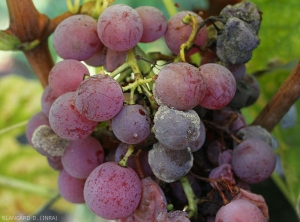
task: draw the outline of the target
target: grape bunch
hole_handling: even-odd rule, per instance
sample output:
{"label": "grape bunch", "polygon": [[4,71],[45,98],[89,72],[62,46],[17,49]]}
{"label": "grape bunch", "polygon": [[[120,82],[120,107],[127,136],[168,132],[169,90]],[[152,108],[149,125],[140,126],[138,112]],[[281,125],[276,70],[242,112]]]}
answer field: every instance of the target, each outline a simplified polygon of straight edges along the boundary
{"label": "grape bunch", "polygon": [[[204,18],[191,11],[180,11],[168,20],[160,10],[151,6],[142,6],[135,9],[123,4],[112,4],[103,8],[99,16],[93,17],[87,14],[72,15],[60,23],[53,34],[53,47],[62,61],[56,63],[49,74],[49,84],[45,89],[41,99],[42,110],[31,118],[26,129],[27,139],[38,152],[46,157],[51,167],[59,171],[58,188],[61,196],[71,203],[85,203],[94,214],[105,219],[123,222],[214,221],[232,222],[237,221],[269,221],[268,208],[262,196],[251,192],[249,185],[261,182],[272,174],[276,163],[271,134],[260,126],[247,125],[241,112],[242,108],[252,105],[259,97],[259,85],[256,78],[246,73],[245,63],[251,58],[252,52],[259,44],[258,32],[261,20],[261,12],[251,1],[225,7],[218,16]],[[150,43],[162,38],[170,51],[170,55],[164,55],[159,52],[144,52],[138,43]],[[96,67],[99,73],[91,76],[88,67]]]}

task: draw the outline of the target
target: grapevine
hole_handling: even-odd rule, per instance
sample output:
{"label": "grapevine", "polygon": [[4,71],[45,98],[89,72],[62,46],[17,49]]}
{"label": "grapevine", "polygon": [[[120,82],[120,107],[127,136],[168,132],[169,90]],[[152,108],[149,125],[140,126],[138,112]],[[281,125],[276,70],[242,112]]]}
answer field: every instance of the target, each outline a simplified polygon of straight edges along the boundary
{"label": "grapevine", "polygon": [[[161,10],[151,6],[141,6],[137,8],[107,0],[88,1],[80,5],[80,1],[67,1],[69,11],[51,19],[37,11],[31,0],[24,0],[21,5],[12,0],[7,0],[11,25],[7,30],[1,31],[0,40],[6,44],[5,50],[22,50],[44,89],[41,99],[41,110],[25,122],[27,140],[36,151],[45,157],[53,169],[59,172],[57,182],[59,195],[70,203],[79,204],[84,203],[93,214],[104,219],[123,222],[128,221],[269,221],[270,217],[264,197],[251,191],[250,185],[260,183],[271,176],[276,167],[275,142],[270,132],[300,96],[300,67],[299,62],[280,88],[252,124],[247,124],[241,110],[252,105],[257,101],[260,91],[260,86],[255,76],[246,73],[246,63],[251,60],[253,51],[260,45],[259,32],[264,13],[252,2],[242,2],[224,7],[218,14],[202,19],[203,14],[182,9],[179,4],[174,4],[175,10],[168,21]],[[170,53],[146,52],[139,45],[153,42],[163,38]],[[48,37],[53,34],[53,48],[62,61],[54,63],[49,50]],[[90,74],[88,67],[94,67],[98,74]],[[171,13],[173,5],[167,9]],[[25,21],[22,16],[31,18]]]}

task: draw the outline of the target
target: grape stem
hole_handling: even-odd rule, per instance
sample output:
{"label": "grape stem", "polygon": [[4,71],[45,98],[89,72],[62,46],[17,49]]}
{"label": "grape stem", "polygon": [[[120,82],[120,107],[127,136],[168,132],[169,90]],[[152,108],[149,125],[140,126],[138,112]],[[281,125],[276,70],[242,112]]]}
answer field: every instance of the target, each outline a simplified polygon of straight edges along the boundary
{"label": "grape stem", "polygon": [[[94,0],[94,4],[90,13],[89,13],[93,18],[98,19],[98,18],[102,12],[114,2],[114,0]],[[86,3],[88,2],[90,1],[86,1]]]}
{"label": "grape stem", "polygon": [[220,21],[221,23],[225,24],[224,18],[217,16],[211,16],[207,18],[199,25],[198,30],[197,32],[208,23],[210,22],[214,27],[216,30],[218,35],[220,35],[222,31],[215,23],[216,21]]}
{"label": "grape stem", "polygon": [[195,16],[191,15],[192,14],[188,14],[183,18],[183,22],[185,23],[189,23],[192,28],[192,31],[187,41],[180,46],[180,51],[179,55],[175,58],[174,62],[178,62],[181,61],[186,62],[185,55],[186,52],[193,46],[194,42],[195,39],[197,35],[199,30],[198,29],[198,23]]}
{"label": "grape stem", "polygon": [[275,94],[253,122],[252,125],[259,125],[271,132],[276,125],[289,109],[296,101],[300,95],[300,60],[295,67],[283,83]]}
{"label": "grape stem", "polygon": [[230,202],[227,198],[222,190],[226,190],[230,191],[230,194],[234,197],[240,193],[240,190],[238,186],[232,184],[226,179],[218,178],[220,179],[215,179],[202,177],[190,172],[191,175],[196,178],[200,180],[208,182],[212,184],[213,184],[213,188],[211,192],[212,193],[216,190],[217,190],[222,198],[223,202],[223,205],[225,205],[229,203]]}
{"label": "grape stem", "polygon": [[162,1],[164,5],[167,10],[168,13],[170,17],[177,13],[177,7],[176,9],[175,4],[173,0],[162,0]]}
{"label": "grape stem", "polygon": [[118,164],[123,167],[127,167],[127,163],[128,159],[135,150],[134,146],[130,144],[129,146],[128,144],[128,149],[124,157],[120,160]]}
{"label": "grape stem", "polygon": [[183,188],[183,189],[188,201],[188,208],[189,212],[188,214],[190,218],[197,215],[197,204],[195,195],[193,190],[187,177],[188,176],[184,176],[180,178],[180,182]]}
{"label": "grape stem", "polygon": [[140,159],[141,152],[142,152],[140,148],[134,156],[134,159],[136,166],[139,177],[140,178],[145,178],[145,174],[144,176],[143,172]]}
{"label": "grape stem", "polygon": [[73,14],[75,14],[79,12],[80,4],[80,0],[74,0],[74,4],[73,5],[73,0],[66,0],[66,3],[69,11]]}
{"label": "grape stem", "polygon": [[172,55],[167,55],[163,54],[160,52],[151,52],[149,53],[148,54],[148,55],[151,59],[155,61],[160,60],[161,60],[172,62],[176,57]]}
{"label": "grape stem", "polygon": [[126,91],[130,89],[135,88],[133,89],[137,88],[137,86],[148,83],[152,81],[153,81],[152,77],[151,79],[138,79],[132,83],[127,85],[128,86],[122,87],[123,91]]}
{"label": "grape stem", "polygon": [[137,63],[140,68],[142,75],[145,76],[145,74],[147,78],[151,78],[155,76],[155,73],[153,72],[153,68],[150,64],[151,59],[149,55],[144,52],[139,46],[136,46],[135,49]]}
{"label": "grape stem", "polygon": [[153,94],[151,93],[145,85],[141,85],[142,90],[143,92],[147,97],[150,103],[150,106],[152,111],[152,115],[154,116],[158,108],[158,105],[154,98]]}
{"label": "grape stem", "polygon": [[125,70],[120,73],[120,76],[117,77],[116,81],[120,84],[128,77],[131,75],[132,71],[130,67],[129,68]]}
{"label": "grape stem", "polygon": [[124,62],[124,63],[108,75],[112,78],[114,78],[116,76],[129,68],[130,68],[130,64],[128,62]]}
{"label": "grape stem", "polygon": [[173,204],[169,204],[166,206],[168,212],[169,211],[173,211],[174,209],[174,205]]}
{"label": "grape stem", "polygon": [[135,52],[135,48],[131,49],[130,49],[127,54],[127,59],[126,63],[130,66],[134,74],[134,77],[135,79],[133,83],[131,83],[124,87],[122,87],[122,90],[125,91],[130,90],[130,99],[129,104],[135,104],[134,99],[134,93],[137,88],[142,94],[141,86],[140,88],[140,86],[151,82],[155,79],[152,78],[144,79],[141,73],[140,68],[137,62],[137,57]]}

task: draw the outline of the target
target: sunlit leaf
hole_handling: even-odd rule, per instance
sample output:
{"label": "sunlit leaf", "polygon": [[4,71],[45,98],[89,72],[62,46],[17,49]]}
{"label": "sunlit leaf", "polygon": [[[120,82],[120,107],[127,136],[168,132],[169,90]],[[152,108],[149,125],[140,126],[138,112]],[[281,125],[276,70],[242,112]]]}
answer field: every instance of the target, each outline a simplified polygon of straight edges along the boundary
{"label": "sunlit leaf", "polygon": [[[29,80],[15,75],[8,75],[0,79],[0,111],[1,115],[0,122],[0,131],[1,129],[0,139],[0,215],[29,215],[34,213],[50,198],[58,192],[56,183],[58,173],[49,167],[46,158],[35,151],[26,141],[20,142],[19,138],[25,136],[25,124],[21,124],[20,127],[9,128],[13,125],[27,120],[37,112],[41,110],[40,101],[42,92],[42,88],[39,82],[33,80]],[[66,202],[59,207],[62,209],[67,209]]]}

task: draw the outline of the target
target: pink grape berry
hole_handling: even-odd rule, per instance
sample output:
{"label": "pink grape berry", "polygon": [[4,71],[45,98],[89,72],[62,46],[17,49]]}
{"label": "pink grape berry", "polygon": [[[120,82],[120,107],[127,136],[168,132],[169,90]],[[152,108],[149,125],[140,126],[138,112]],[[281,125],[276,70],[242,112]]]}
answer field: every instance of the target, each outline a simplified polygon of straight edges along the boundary
{"label": "pink grape berry", "polygon": [[228,69],[221,65],[214,63],[208,63],[199,67],[201,74],[205,80],[206,84],[206,93],[204,97],[199,104],[205,108],[214,110],[223,108],[231,101],[235,94],[236,90],[236,81],[232,73]]}
{"label": "pink grape berry", "polygon": [[142,186],[141,181],[135,171],[128,167],[123,167],[119,165],[115,162],[105,162],[93,170],[87,179],[84,189],[84,198],[88,207],[93,212],[97,215],[103,218],[112,220],[127,217],[132,214],[137,207],[141,199],[142,191]]}
{"label": "pink grape berry", "polygon": [[143,26],[142,21],[138,13],[132,8],[126,5],[121,4],[117,4],[109,7],[101,13],[99,17],[97,27],[98,35],[103,44],[109,48],[116,51],[125,51],[130,49],[134,47],[140,40],[142,36],[143,32]]}

